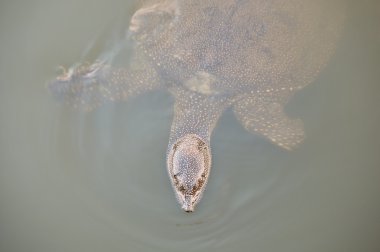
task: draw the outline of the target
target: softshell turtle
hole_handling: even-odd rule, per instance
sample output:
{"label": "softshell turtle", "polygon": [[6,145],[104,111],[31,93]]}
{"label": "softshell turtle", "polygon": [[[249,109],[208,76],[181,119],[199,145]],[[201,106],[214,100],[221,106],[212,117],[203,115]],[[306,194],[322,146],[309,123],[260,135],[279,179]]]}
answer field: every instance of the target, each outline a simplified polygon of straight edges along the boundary
{"label": "softshell turtle", "polygon": [[148,91],[167,89],[175,99],[174,114],[167,153],[167,170],[178,201],[185,211],[192,212],[202,195],[209,177],[211,165],[210,136],[219,118],[226,108],[231,107],[237,119],[247,131],[261,135],[280,147],[290,150],[296,147],[304,138],[302,120],[289,118],[284,112],[284,106],[293,94],[311,82],[326,63],[334,48],[343,19],[340,5],[336,1],[324,0],[163,0],[144,2],[131,18],[128,33],[134,47],[134,56],[127,68],[116,68],[104,63],[96,63],[72,68],[51,82],[49,86],[53,94],[74,106],[90,110],[105,102],[125,100]]}

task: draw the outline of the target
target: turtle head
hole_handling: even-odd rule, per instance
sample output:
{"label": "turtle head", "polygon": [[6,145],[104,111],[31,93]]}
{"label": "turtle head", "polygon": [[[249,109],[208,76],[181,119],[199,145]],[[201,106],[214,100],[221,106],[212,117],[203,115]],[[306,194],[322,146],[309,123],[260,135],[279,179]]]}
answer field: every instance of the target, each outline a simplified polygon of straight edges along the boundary
{"label": "turtle head", "polygon": [[193,212],[195,206],[199,201],[205,188],[209,175],[211,163],[211,158],[210,149],[206,143],[201,138],[194,134],[188,134],[176,141],[170,148],[167,161],[169,176],[179,203],[186,212]]}

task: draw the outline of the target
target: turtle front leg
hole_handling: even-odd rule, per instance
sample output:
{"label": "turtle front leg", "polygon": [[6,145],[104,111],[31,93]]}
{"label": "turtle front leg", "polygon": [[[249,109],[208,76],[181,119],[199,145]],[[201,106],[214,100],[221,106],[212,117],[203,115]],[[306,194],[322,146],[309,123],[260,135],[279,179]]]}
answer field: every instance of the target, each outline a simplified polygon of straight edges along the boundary
{"label": "turtle front leg", "polygon": [[176,99],[174,111],[174,115],[167,154],[167,167],[169,176],[178,201],[182,208],[187,212],[193,212],[194,208],[201,198],[210,174],[211,162],[210,136],[220,116],[228,104],[228,100],[223,98],[207,97],[194,92],[179,90],[175,90],[173,93]]}
{"label": "turtle front leg", "polygon": [[304,138],[303,122],[299,119],[291,119],[283,112],[283,102],[252,95],[253,96],[248,96],[240,100],[235,103],[233,109],[236,117],[245,129],[250,132],[259,134],[265,137],[278,146],[288,150],[292,150],[302,142]]}
{"label": "turtle front leg", "polygon": [[64,70],[63,74],[48,83],[48,87],[53,95],[59,100],[64,102],[75,108],[81,108],[88,112],[108,101],[118,101],[125,100],[133,96],[159,88],[160,86],[155,70],[151,67],[147,66],[144,68],[116,68],[103,63],[97,62],[91,65],[85,64],[71,68],[68,70]]}

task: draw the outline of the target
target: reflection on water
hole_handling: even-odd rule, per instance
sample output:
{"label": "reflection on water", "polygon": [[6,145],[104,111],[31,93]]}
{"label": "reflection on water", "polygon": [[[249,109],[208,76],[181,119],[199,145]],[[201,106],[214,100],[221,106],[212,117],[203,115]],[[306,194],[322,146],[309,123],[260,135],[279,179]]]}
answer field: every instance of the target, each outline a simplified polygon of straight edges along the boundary
{"label": "reflection on water", "polygon": [[90,41],[101,41],[86,52],[86,57],[97,57],[102,48],[111,48],[123,36],[122,32],[108,32],[101,30],[128,20],[136,6],[132,3],[128,6],[122,1],[100,1],[96,6],[87,1],[48,1],[41,0],[21,4],[8,2],[0,4],[0,165],[0,218],[2,251],[179,251],[232,251],[359,251],[379,251],[377,236],[380,226],[378,219],[379,137],[376,131],[379,122],[378,67],[380,62],[379,5],[375,0],[348,4],[347,25],[337,51],[330,63],[315,82],[296,95],[287,108],[289,114],[304,119],[307,138],[302,147],[290,154],[279,149],[259,137],[247,134],[236,121],[231,111],[226,111],[212,137],[213,165],[211,178],[203,200],[194,214],[186,214],[178,209],[166,172],[165,156],[172,114],[173,100],[165,92],[146,95],[127,103],[109,104],[92,113],[74,111],[56,104],[45,90],[44,83],[55,75],[52,67],[63,63],[68,65],[79,60]]}

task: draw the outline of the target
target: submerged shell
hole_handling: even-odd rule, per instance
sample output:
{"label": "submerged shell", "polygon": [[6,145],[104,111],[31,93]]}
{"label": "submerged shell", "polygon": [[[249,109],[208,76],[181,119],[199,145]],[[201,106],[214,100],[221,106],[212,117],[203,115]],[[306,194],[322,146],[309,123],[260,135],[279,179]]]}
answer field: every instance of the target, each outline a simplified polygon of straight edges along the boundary
{"label": "submerged shell", "polygon": [[165,79],[166,85],[183,85],[190,89],[207,95],[212,94],[235,94],[251,91],[258,91],[278,92],[286,90],[298,89],[310,83],[328,59],[334,47],[342,21],[341,6],[337,1],[318,0],[222,0],[196,1],[163,1],[139,10],[133,17],[131,30],[134,35],[138,45],[153,64],[161,78]]}

